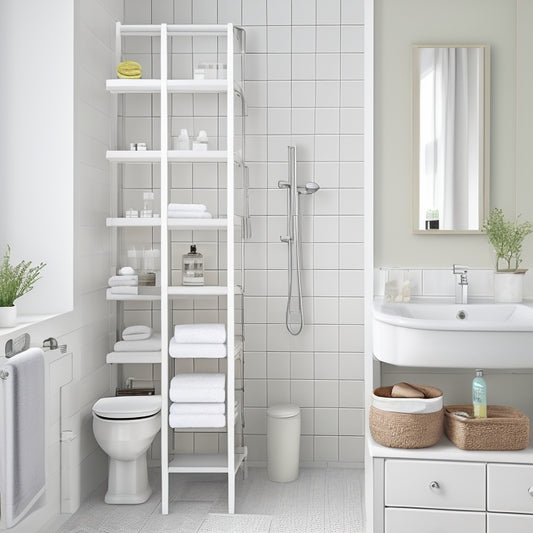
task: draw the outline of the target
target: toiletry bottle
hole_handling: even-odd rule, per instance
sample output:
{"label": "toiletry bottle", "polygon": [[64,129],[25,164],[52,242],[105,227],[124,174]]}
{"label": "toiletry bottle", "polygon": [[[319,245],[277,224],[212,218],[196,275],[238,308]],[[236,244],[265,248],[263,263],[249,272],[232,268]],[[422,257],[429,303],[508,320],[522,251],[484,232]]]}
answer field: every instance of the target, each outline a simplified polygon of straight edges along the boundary
{"label": "toiletry bottle", "polygon": [[193,150],[207,151],[208,145],[208,139],[207,134],[205,130],[200,130],[197,139],[193,142],[192,146]]}
{"label": "toiletry bottle", "polygon": [[183,281],[182,280],[183,285],[204,285],[204,273],[203,254],[196,252],[196,245],[191,245],[189,253],[183,255],[182,269]]}
{"label": "toiletry bottle", "polygon": [[189,150],[189,137],[187,129],[181,129],[179,137],[177,138],[177,142],[175,148],[178,150]]}
{"label": "toiletry bottle", "polygon": [[476,369],[476,376],[473,380],[472,386],[473,414],[474,418],[487,418],[487,388],[486,383],[483,377],[483,371],[480,369]]}
{"label": "toiletry bottle", "polygon": [[143,208],[141,211],[141,215],[139,215],[143,218],[149,218],[153,216],[153,211],[152,207],[154,198],[154,193],[152,192],[144,192],[143,195]]}

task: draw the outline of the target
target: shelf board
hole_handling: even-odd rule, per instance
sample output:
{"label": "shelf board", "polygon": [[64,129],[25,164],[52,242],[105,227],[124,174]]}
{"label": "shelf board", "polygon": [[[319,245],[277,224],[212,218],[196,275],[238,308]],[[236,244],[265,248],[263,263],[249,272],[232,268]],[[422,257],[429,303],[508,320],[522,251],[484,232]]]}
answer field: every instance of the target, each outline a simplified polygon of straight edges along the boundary
{"label": "shelf board", "polygon": [[106,90],[111,93],[120,94],[135,93],[133,94],[146,93],[159,93],[161,90],[161,79],[108,79],[106,82]]}
{"label": "shelf board", "polygon": [[227,92],[228,86],[228,79],[209,79],[199,80],[195,79],[189,80],[181,79],[179,80],[168,80],[167,85],[169,93],[223,93]]}
{"label": "shelf board", "polygon": [[202,229],[227,229],[228,225],[228,219],[226,218],[198,219],[176,218],[168,218],[168,228],[171,230],[179,230]]}
{"label": "shelf board", "polygon": [[[228,31],[228,26],[221,24],[207,24],[184,25],[167,24],[167,36],[200,36],[205,35],[222,36],[226,36]],[[120,36],[137,36],[156,37],[161,35],[161,24],[129,25],[120,25]]]}
{"label": "shelf board", "polygon": [[161,351],[155,352],[112,352],[107,354],[106,359],[106,363],[111,364],[111,363],[122,364],[130,363],[135,364],[154,364],[161,363]]}
{"label": "shelf board", "polygon": [[108,150],[106,153],[106,158],[112,162],[135,163],[156,163],[161,161],[161,150],[146,150],[142,151],[126,150]]}
{"label": "shelf board", "polygon": [[168,150],[168,162],[227,162],[228,158],[228,152],[224,150],[208,150],[204,151],[198,150]]}
{"label": "shelf board", "polygon": [[[202,80],[190,79],[180,79],[178,80],[168,80],[167,87],[169,93],[223,93],[227,92],[228,86],[228,79],[206,79]],[[146,94],[159,93],[161,90],[161,79],[108,79],[106,82],[106,90],[111,93],[116,94]]]}
{"label": "shelf board", "polygon": [[161,217],[152,217],[148,218],[142,217],[135,217],[131,218],[123,217],[116,218],[106,218],[106,226],[109,227],[157,227],[161,226]]}
{"label": "shelf board", "polygon": [[168,286],[168,293],[169,297],[196,296],[222,296],[227,294],[227,286],[202,286]]}
{"label": "shelf board", "polygon": [[[228,473],[227,458],[227,454],[176,454],[169,463],[168,471],[171,473]],[[246,447],[242,448],[236,448],[235,459],[235,473],[247,455]]]}

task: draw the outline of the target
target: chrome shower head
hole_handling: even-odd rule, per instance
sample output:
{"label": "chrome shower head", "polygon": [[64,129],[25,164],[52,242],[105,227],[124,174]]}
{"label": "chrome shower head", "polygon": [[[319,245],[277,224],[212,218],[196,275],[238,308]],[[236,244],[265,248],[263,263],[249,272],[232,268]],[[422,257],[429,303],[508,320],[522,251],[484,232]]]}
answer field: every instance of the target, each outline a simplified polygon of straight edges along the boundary
{"label": "chrome shower head", "polygon": [[299,186],[298,189],[298,193],[307,195],[316,193],[320,188],[320,187],[317,183],[313,182],[308,182],[303,186]]}

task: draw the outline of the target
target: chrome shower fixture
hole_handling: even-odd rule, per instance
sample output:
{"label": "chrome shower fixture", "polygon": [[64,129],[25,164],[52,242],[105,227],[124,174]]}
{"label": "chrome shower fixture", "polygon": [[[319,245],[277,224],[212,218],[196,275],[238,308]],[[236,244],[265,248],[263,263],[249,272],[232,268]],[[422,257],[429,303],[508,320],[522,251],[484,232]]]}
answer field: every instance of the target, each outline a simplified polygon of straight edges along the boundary
{"label": "chrome shower fixture", "polygon": [[[287,190],[287,236],[280,236],[280,241],[288,244],[288,290],[286,312],[286,327],[290,334],[297,335],[301,332],[304,324],[303,303],[301,288],[301,269],[299,227],[300,223],[299,210],[299,195],[312,195],[320,189],[319,185],[313,182],[308,182],[303,186],[297,186],[296,159],[296,147],[288,145],[288,180],[278,180],[278,188]],[[294,299],[295,305],[291,305]],[[296,275],[295,285],[293,282]]]}

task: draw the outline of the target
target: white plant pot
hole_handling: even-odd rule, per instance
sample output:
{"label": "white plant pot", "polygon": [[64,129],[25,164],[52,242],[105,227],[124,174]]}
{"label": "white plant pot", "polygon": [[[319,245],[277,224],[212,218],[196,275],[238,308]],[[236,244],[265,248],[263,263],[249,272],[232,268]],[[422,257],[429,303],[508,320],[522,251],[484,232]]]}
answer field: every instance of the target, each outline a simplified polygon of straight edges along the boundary
{"label": "white plant pot", "polygon": [[522,302],[523,296],[523,285],[524,273],[495,272],[494,277],[494,299],[495,303],[518,303]]}
{"label": "white plant pot", "polygon": [[9,307],[0,307],[0,328],[10,328],[16,326],[17,314],[16,305]]}

